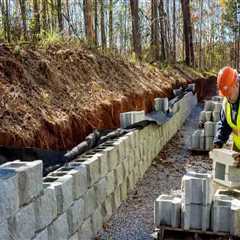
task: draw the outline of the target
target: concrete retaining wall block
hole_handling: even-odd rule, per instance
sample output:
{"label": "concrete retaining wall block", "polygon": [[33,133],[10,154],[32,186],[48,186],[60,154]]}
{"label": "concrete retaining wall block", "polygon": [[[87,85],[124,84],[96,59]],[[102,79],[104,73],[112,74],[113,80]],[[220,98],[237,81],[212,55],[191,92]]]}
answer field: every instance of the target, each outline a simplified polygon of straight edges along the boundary
{"label": "concrete retaining wall block", "polygon": [[48,240],[49,238],[48,237],[48,233],[47,229],[44,230],[36,234],[35,238],[32,240]]}
{"label": "concrete retaining wall block", "polygon": [[87,240],[87,239],[91,240],[94,236],[93,230],[92,228],[92,224],[91,217],[89,217],[89,218],[85,220],[81,227],[79,231],[79,240]]}

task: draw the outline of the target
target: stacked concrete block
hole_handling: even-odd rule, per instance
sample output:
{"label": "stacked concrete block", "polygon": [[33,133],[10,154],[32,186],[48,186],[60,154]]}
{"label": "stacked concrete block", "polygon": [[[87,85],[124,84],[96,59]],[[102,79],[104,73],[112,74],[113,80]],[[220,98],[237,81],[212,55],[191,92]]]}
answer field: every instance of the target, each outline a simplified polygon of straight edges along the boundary
{"label": "stacked concrete block", "polygon": [[169,105],[168,98],[155,98],[154,101],[154,110],[158,112],[167,112],[169,108]]}
{"label": "stacked concrete block", "polygon": [[145,112],[143,111],[131,111],[133,112],[128,112],[120,113],[120,124],[121,128],[125,128],[135,123],[145,120]]}
{"label": "stacked concrete block", "polygon": [[214,101],[210,100],[206,100],[208,101],[205,101],[204,108],[205,111],[213,111],[215,106]]}
{"label": "stacked concrete block", "polygon": [[239,156],[239,153],[236,152],[231,150],[225,149],[213,149],[210,153],[210,157],[213,161],[213,177],[216,182],[230,188],[236,188],[240,187],[240,179],[239,177],[240,173],[240,169],[235,167],[235,158]]}
{"label": "stacked concrete block", "polygon": [[9,217],[13,215],[18,211],[19,207],[19,198],[18,189],[17,174],[15,170],[11,169],[6,169],[0,168],[0,224],[8,219]]}
{"label": "stacked concrete block", "polygon": [[203,174],[192,172],[188,172],[182,179],[183,198],[182,205],[182,216],[183,222],[182,222],[184,230],[193,229],[200,229],[205,230],[209,229],[210,219],[210,211],[213,194],[212,183],[212,179],[210,174]]}
{"label": "stacked concrete block", "polygon": [[33,198],[38,196],[41,192],[43,188],[42,171],[43,166],[42,165],[42,161],[24,162],[16,161],[14,162],[10,162],[2,165],[1,167],[7,169],[16,171],[17,174],[18,188],[17,188],[19,196],[19,205],[22,206],[27,204],[30,203]]}
{"label": "stacked concrete block", "polygon": [[214,122],[218,122],[220,119],[220,112],[214,111],[212,112],[213,120]]}
{"label": "stacked concrete block", "polygon": [[222,102],[223,101],[223,97],[221,96],[214,96],[213,95],[212,100],[218,102]]}
{"label": "stacked concrete block", "polygon": [[169,195],[161,195],[155,200],[154,207],[154,224],[158,226],[161,225],[170,226],[175,227],[175,228],[180,226],[181,214],[181,198],[175,196]]}
{"label": "stacked concrete block", "polygon": [[201,130],[198,130],[194,131],[194,132],[191,137],[191,148],[194,149],[200,149],[200,142]]}
{"label": "stacked concrete block", "polygon": [[240,201],[239,200],[240,196],[239,192],[236,192],[227,190],[223,190],[219,189],[215,194],[213,203],[212,216],[212,230],[215,232],[225,232],[229,233],[229,232],[234,235],[238,235],[239,236],[240,219],[239,218]]}

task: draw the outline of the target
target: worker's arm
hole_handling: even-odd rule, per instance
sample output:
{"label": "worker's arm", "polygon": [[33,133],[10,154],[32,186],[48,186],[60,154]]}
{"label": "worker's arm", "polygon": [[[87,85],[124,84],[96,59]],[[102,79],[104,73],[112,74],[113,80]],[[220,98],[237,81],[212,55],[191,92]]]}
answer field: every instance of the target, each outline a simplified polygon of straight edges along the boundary
{"label": "worker's arm", "polygon": [[215,147],[222,147],[223,145],[228,139],[232,131],[231,127],[228,124],[226,118],[224,109],[221,109],[220,116],[220,120],[217,124],[217,129],[216,134],[214,138],[214,142],[213,142]]}

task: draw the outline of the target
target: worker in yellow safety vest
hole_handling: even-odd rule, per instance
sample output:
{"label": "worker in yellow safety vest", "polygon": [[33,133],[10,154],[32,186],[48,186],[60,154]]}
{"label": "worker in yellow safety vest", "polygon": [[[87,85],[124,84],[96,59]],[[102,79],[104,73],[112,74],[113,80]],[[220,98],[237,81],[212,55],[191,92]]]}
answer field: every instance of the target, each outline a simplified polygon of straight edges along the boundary
{"label": "worker in yellow safety vest", "polygon": [[231,133],[233,136],[233,150],[240,152],[240,102],[239,77],[237,71],[231,67],[227,66],[220,70],[218,74],[217,80],[217,84],[219,92],[219,95],[224,96],[223,105],[222,109],[220,113],[220,120],[217,124],[216,134],[214,140],[214,148],[221,148],[228,139]]}

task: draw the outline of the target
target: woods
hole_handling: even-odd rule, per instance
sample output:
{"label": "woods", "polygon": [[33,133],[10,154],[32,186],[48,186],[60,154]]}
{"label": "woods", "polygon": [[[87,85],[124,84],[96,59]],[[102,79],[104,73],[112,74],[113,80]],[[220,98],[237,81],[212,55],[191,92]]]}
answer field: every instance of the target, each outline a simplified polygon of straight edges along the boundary
{"label": "woods", "polygon": [[151,63],[156,62],[164,64],[179,62],[184,62],[188,65],[201,69],[215,69],[227,64],[230,64],[239,69],[240,59],[240,3],[236,0],[219,0],[215,1],[199,0],[195,1],[185,0],[153,0],[149,1],[143,0],[78,0],[0,0],[1,13],[0,18],[0,39],[2,43],[20,44],[25,41],[38,43],[42,41],[53,42],[55,38],[63,41],[70,38],[86,41],[92,47],[111,50],[126,55],[134,53],[137,59],[146,61]]}

